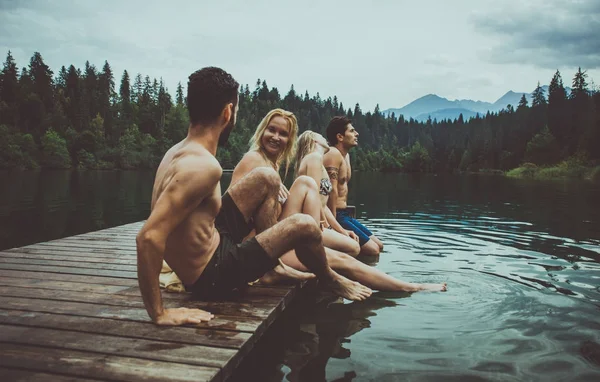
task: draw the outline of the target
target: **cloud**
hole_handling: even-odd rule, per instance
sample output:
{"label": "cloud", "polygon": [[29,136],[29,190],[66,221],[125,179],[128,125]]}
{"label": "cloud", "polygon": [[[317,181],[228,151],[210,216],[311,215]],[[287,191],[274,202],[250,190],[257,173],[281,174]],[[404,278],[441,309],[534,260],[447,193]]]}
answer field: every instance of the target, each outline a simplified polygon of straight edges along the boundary
{"label": "cloud", "polygon": [[500,37],[502,41],[495,45],[480,49],[481,56],[488,61],[498,64],[516,63],[521,64],[531,64],[540,68],[554,69],[565,66],[572,67],[582,66],[587,69],[595,69],[600,68],[600,11],[600,2],[596,0],[585,0],[573,1],[559,0],[543,1],[538,0],[525,3],[514,1],[488,12],[476,14],[471,19],[477,32]]}

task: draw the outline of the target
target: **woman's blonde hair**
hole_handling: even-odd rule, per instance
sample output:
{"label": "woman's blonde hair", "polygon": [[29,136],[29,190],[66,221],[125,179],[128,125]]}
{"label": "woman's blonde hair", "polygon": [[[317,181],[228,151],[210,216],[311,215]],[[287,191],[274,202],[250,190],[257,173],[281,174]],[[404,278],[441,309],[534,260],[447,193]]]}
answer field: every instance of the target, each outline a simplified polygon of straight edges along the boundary
{"label": "woman's blonde hair", "polygon": [[297,149],[295,163],[295,176],[297,177],[300,165],[305,156],[306,156],[314,151],[318,142],[327,147],[328,147],[327,141],[322,135],[310,130],[307,130],[300,135],[298,139]]}
{"label": "woman's blonde hair", "polygon": [[262,120],[259,124],[254,134],[249,141],[250,145],[250,151],[256,151],[262,155],[267,160],[268,160],[261,145],[261,139],[270,122],[274,117],[279,116],[283,117],[287,121],[290,128],[288,141],[286,147],[279,155],[275,162],[276,170],[278,171],[281,164],[285,163],[285,177],[288,173],[289,167],[295,157],[298,128],[297,120],[294,114],[288,111],[278,108],[270,111]]}

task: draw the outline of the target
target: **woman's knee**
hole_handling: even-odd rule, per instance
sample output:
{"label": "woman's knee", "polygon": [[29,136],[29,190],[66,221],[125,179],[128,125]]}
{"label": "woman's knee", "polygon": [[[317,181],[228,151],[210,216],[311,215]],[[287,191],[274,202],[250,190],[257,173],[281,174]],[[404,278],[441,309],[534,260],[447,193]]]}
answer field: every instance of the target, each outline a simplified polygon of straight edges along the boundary
{"label": "woman's knee", "polygon": [[294,183],[300,185],[304,186],[318,190],[318,188],[317,184],[314,179],[310,177],[305,175],[300,175],[302,176],[297,177]]}
{"label": "woman's knee", "polygon": [[350,240],[352,241],[349,247],[348,255],[354,257],[358,256],[361,250],[360,244],[356,241],[353,239]]}
{"label": "woman's knee", "polygon": [[380,254],[380,250],[378,245],[372,240],[370,240],[362,246],[360,250],[360,254],[362,255],[371,256],[375,256]]}

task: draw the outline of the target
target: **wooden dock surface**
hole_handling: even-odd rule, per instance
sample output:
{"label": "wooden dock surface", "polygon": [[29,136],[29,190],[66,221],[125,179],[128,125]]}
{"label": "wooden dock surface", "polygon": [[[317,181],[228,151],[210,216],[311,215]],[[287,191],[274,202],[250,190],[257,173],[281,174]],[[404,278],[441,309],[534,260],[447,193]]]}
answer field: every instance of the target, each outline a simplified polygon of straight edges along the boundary
{"label": "wooden dock surface", "polygon": [[193,302],[188,294],[163,292],[163,300],[166,307],[196,307],[214,313],[215,319],[193,327],[159,327],[151,323],[144,308],[137,282],[135,237],[141,226],[141,222],[8,250],[0,251],[0,381],[28,380],[76,381],[87,380],[136,381],[225,381],[273,321],[278,317],[298,291],[299,287],[250,287],[239,300],[225,302]]}

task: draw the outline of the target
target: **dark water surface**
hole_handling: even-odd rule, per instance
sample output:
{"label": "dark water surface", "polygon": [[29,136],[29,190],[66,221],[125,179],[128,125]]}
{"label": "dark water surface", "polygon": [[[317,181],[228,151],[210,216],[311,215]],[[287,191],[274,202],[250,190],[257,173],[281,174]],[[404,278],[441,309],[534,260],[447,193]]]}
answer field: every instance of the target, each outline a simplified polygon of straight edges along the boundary
{"label": "dark water surface", "polygon": [[[356,173],[351,183],[350,201],[358,207],[358,217],[384,241],[385,249],[379,258],[364,260],[407,282],[448,282],[448,293],[378,293],[364,303],[349,303],[318,294],[310,298],[317,302],[296,307],[274,331],[251,375],[238,376],[240,380],[339,381],[435,381],[439,380],[474,381],[485,380],[600,381],[600,184],[578,182],[531,182],[495,176],[421,176]],[[153,172],[13,172],[0,174],[0,248],[7,248],[141,220],[148,216]],[[226,174],[224,188],[230,179]]]}

